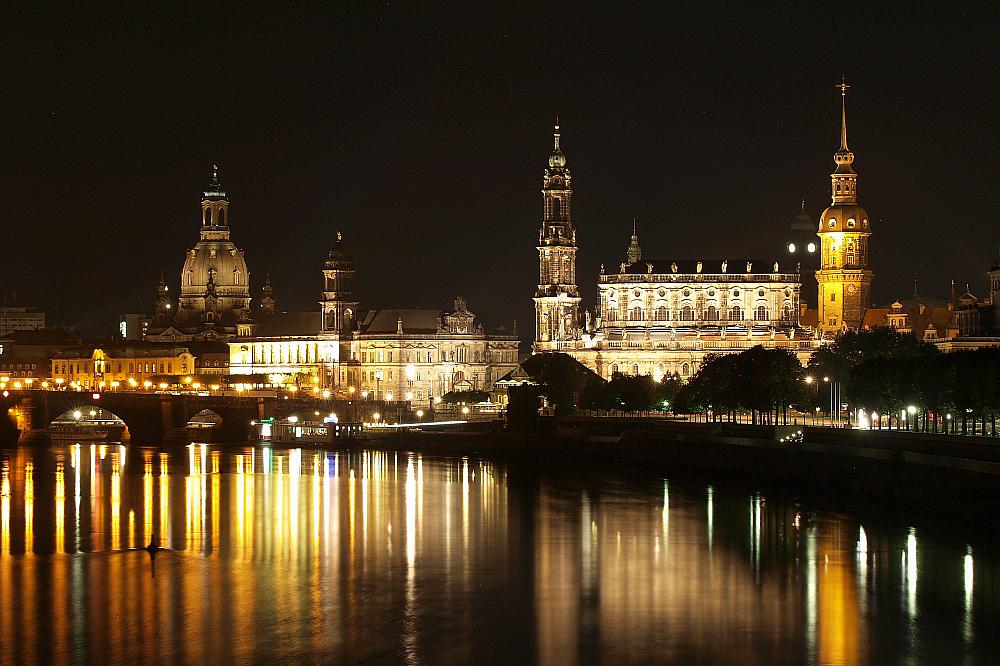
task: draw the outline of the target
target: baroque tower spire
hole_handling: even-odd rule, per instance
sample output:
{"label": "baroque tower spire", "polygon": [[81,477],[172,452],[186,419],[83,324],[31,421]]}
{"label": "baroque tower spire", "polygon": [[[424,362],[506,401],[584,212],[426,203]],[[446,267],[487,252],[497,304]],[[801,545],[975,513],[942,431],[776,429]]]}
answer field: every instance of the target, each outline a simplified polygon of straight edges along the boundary
{"label": "baroque tower spire", "polygon": [[567,342],[576,339],[580,333],[578,307],[580,299],[575,274],[576,239],[572,219],[571,201],[572,197],[571,176],[566,157],[561,148],[561,129],[557,116],[553,134],[553,148],[548,158],[548,165],[543,174],[543,217],[538,239],[539,265],[539,280],[535,294],[536,324],[535,351],[549,351],[558,349]]}
{"label": "baroque tower spire", "polygon": [[865,311],[870,303],[870,290],[873,273],[869,268],[869,239],[871,232],[868,213],[859,204],[857,194],[858,175],[853,168],[854,154],[848,147],[846,113],[846,92],[849,87],[843,79],[836,87],[841,93],[841,136],[840,147],[834,154],[835,170],[831,175],[831,205],[821,214],[817,231],[821,239],[821,266],[817,272],[819,309],[819,329],[825,337],[831,337],[844,330],[860,330]]}
{"label": "baroque tower spire", "polygon": [[642,252],[639,244],[639,240],[637,234],[637,223],[636,218],[633,218],[633,230],[630,245],[627,252],[626,261],[628,265],[634,264],[642,259]]}

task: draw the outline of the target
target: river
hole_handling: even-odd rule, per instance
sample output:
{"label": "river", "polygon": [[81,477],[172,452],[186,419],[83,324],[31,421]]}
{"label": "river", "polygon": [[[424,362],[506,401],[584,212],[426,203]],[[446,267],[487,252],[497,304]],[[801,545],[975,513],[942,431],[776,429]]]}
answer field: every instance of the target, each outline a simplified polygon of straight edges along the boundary
{"label": "river", "polygon": [[[526,473],[484,460],[369,451],[355,453],[202,445],[164,449],[85,444],[0,450],[0,663],[325,661],[349,663],[890,663],[973,663],[990,661],[1000,652],[998,562],[972,535],[880,514],[864,519],[753,489],[753,484],[711,483],[677,474],[578,468]],[[153,557],[141,549],[155,532],[164,550]]]}

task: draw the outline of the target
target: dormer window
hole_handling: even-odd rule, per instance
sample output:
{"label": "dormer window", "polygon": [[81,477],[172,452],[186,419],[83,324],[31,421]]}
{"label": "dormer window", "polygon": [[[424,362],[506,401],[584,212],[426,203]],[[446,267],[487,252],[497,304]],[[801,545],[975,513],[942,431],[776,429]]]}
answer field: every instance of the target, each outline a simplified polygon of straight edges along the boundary
{"label": "dormer window", "polygon": [[856,224],[856,222],[853,218],[849,218],[847,224],[848,228],[855,228]]}
{"label": "dormer window", "polygon": [[830,218],[828,222],[828,226],[831,228],[835,228],[836,226],[836,219],[834,218]]}

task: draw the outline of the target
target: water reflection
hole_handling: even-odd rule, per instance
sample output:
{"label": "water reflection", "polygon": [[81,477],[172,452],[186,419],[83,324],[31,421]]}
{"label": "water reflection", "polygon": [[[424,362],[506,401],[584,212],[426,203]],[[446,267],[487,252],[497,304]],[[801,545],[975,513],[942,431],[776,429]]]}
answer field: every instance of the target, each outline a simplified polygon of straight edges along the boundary
{"label": "water reflection", "polygon": [[[974,661],[997,649],[995,633],[973,630],[997,621],[996,562],[962,544],[936,542],[910,526],[857,521],[761,494],[686,484],[682,477],[652,481],[535,478],[512,484],[507,468],[471,458],[437,459],[411,454],[191,446],[173,450],[78,444],[49,450],[18,449],[0,453],[0,638],[5,660],[50,662],[135,660],[218,661],[302,660],[314,654],[333,661],[566,663],[596,660],[616,663],[765,661],[835,663],[905,660]],[[141,549],[155,534],[166,549],[153,562]]]}

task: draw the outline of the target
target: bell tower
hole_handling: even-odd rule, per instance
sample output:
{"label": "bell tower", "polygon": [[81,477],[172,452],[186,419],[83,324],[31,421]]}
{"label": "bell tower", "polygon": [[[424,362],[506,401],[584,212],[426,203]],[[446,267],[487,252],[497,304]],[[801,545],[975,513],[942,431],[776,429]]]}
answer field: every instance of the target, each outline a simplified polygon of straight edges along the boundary
{"label": "bell tower", "polygon": [[202,205],[202,217],[201,240],[226,240],[230,239],[229,222],[229,200],[220,183],[218,165],[213,165],[212,181],[207,189],[203,192]]}
{"label": "bell tower", "polygon": [[336,244],[329,252],[324,264],[323,275],[324,282],[323,297],[320,303],[322,310],[321,333],[327,337],[350,333],[353,329],[359,303],[354,292],[354,282],[355,268],[354,259],[349,255],[344,246],[342,233],[338,231]]}
{"label": "bell tower", "polygon": [[580,300],[575,273],[576,241],[571,212],[571,174],[560,146],[560,126],[557,118],[554,130],[554,145],[543,176],[543,218],[539,234],[539,281],[534,297],[536,321],[535,351],[555,351],[569,346],[580,334],[578,308]]}
{"label": "bell tower", "polygon": [[858,174],[853,170],[854,154],[848,147],[846,121],[846,91],[849,87],[843,80],[837,87],[841,93],[841,145],[833,157],[837,167],[831,175],[832,204],[821,214],[817,230],[821,244],[820,268],[816,273],[818,285],[818,326],[823,337],[833,337],[844,330],[858,330],[870,303],[873,274],[869,267],[869,239],[871,231],[868,213],[858,204],[857,191]]}

